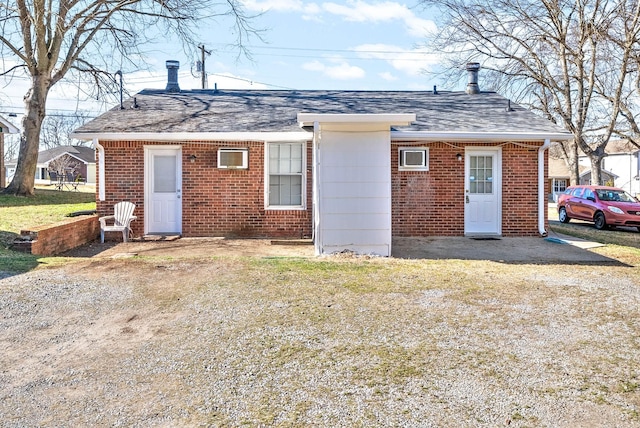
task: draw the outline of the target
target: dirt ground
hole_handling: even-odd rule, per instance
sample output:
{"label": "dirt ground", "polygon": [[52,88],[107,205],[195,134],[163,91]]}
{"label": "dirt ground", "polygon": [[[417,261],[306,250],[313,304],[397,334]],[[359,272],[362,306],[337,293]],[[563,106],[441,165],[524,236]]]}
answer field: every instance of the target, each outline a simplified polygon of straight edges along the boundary
{"label": "dirt ground", "polygon": [[[552,234],[547,238],[530,237],[526,238],[475,239],[460,237],[406,238],[394,238],[392,245],[392,257],[403,259],[433,259],[487,260],[518,263],[617,263],[587,249],[600,245],[565,236]],[[313,243],[309,240],[232,239],[218,238],[182,238],[169,240],[137,241],[125,243],[111,242],[93,242],[63,254],[72,257],[103,258],[118,258],[138,256],[147,257],[167,257],[179,259],[223,256],[256,257],[315,257]]]}
{"label": "dirt ground", "polygon": [[294,240],[284,241],[265,239],[237,239],[215,238],[180,238],[167,240],[134,241],[125,243],[121,242],[108,242],[102,243],[96,241],[66,252],[63,256],[78,257],[103,258],[123,258],[136,256],[145,257],[168,257],[177,259],[228,256],[247,257],[251,256],[266,257],[314,257],[313,242],[304,240]]}
{"label": "dirt ground", "polygon": [[[640,427],[640,378],[638,269],[614,264],[605,259],[586,265],[551,257],[558,255],[587,257],[590,251],[535,238],[523,240],[403,240],[394,244],[395,252],[433,260],[384,259],[339,255],[326,261],[314,257],[312,245],[276,245],[262,240],[194,240],[93,244],[84,249],[84,259],[0,279],[0,410],[0,426],[193,427],[216,426],[355,426],[558,427],[595,426]],[[537,252],[544,265],[517,261]],[[490,250],[495,261],[473,260]],[[509,254],[513,263],[501,262]]]}

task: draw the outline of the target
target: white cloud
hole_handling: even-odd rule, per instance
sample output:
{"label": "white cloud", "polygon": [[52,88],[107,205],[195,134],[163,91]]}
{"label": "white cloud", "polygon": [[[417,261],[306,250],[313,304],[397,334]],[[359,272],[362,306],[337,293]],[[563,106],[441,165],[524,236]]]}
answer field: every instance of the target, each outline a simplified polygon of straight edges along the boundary
{"label": "white cloud", "polygon": [[325,67],[326,66],[319,61],[315,60],[314,61],[308,62],[303,64],[302,67],[304,70],[311,71],[315,71],[320,72],[324,71]]}
{"label": "white cloud", "polygon": [[310,71],[319,72],[332,79],[341,80],[348,80],[359,79],[365,77],[365,72],[362,68],[348,64],[346,61],[338,59],[330,59],[330,64],[325,64],[318,60],[316,60],[303,64],[303,69]]}
{"label": "white cloud", "polygon": [[354,50],[363,58],[370,58],[384,60],[396,70],[412,76],[419,76],[426,70],[430,69],[441,62],[438,55],[424,48],[409,50],[401,48],[396,46],[380,44],[367,44],[358,46]]}
{"label": "white cloud", "polygon": [[394,81],[398,80],[398,78],[389,72],[383,72],[378,74],[383,80],[390,81]]}
{"label": "white cloud", "polygon": [[427,37],[433,34],[437,31],[437,27],[433,21],[420,18],[417,17],[412,15],[404,20],[407,26],[409,34],[418,38]]}
{"label": "white cloud", "polygon": [[346,21],[357,22],[368,22],[375,23],[399,21],[403,22],[409,34],[416,37],[425,37],[429,32],[433,32],[437,27],[433,21],[420,18],[415,15],[406,5],[389,1],[374,3],[370,3],[360,0],[356,0],[341,4],[328,2],[321,5],[322,9],[328,13],[343,17]]}
{"label": "white cloud", "polygon": [[289,12],[302,12],[306,14],[313,14],[317,13],[321,10],[318,5],[314,3],[305,3],[299,0],[266,0],[262,1],[258,0],[245,0],[241,2],[245,8],[250,11],[264,12],[268,11]]}
{"label": "white cloud", "polygon": [[360,0],[353,0],[342,3],[331,2],[319,3],[305,3],[300,0],[244,0],[243,5],[247,10],[261,12],[271,11],[286,12],[302,12],[304,20],[321,20],[322,13],[338,16],[349,22],[372,23],[380,23],[400,21],[408,33],[415,37],[425,37],[436,30],[436,26],[433,21],[420,18],[409,8],[405,5],[391,1],[371,2]]}

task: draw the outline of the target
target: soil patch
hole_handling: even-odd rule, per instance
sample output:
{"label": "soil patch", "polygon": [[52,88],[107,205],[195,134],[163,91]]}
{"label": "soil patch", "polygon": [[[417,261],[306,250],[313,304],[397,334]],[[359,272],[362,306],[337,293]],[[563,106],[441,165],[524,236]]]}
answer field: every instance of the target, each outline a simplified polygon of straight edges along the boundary
{"label": "soil patch", "polygon": [[[576,239],[558,240],[546,240],[542,238],[504,238],[489,240],[477,240],[461,237],[433,237],[429,238],[393,238],[392,258],[409,259],[428,259],[432,260],[449,259],[472,260],[488,260],[509,263],[530,263],[553,264],[577,263],[588,264],[620,264],[616,261],[579,247],[585,242]],[[122,243],[109,242],[102,244],[96,241],[65,253],[69,257],[109,258],[138,256],[147,257],[167,257],[179,259],[228,256],[245,257],[299,257],[306,258],[315,257],[314,248],[310,240],[235,239],[217,238],[183,238],[175,240],[140,241]]]}

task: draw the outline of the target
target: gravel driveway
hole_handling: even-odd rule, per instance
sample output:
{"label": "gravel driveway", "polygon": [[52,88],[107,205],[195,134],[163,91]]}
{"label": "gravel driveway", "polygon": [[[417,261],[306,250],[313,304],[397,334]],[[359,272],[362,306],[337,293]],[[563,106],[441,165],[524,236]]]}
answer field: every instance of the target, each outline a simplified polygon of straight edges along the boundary
{"label": "gravel driveway", "polygon": [[495,427],[499,426],[594,427],[640,427],[640,270],[619,265],[515,264],[477,260],[416,260],[382,259],[344,255],[320,259],[223,256],[174,260],[164,257],[141,259],[90,259],[0,279],[0,425],[4,427],[47,426],[326,426]]}

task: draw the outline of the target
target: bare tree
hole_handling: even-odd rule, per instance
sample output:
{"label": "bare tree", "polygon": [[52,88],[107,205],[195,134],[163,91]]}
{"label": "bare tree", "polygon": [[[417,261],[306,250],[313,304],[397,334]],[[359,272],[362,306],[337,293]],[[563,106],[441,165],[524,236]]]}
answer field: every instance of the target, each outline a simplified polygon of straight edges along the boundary
{"label": "bare tree", "polygon": [[40,139],[40,148],[48,149],[59,146],[78,145],[84,145],[89,143],[76,140],[70,138],[70,134],[77,128],[85,123],[91,118],[89,114],[80,112],[72,115],[65,114],[47,115],[42,124]]}
{"label": "bare tree", "polygon": [[62,177],[66,177],[67,173],[74,177],[80,166],[80,162],[72,157],[66,154],[64,154],[49,162],[49,171],[56,172],[58,176]]}
{"label": "bare tree", "polygon": [[13,180],[4,192],[19,195],[32,195],[42,123],[46,115],[46,104],[50,89],[70,72],[92,83],[92,87],[100,89],[112,83],[111,75],[105,71],[113,64],[130,61],[141,54],[141,47],[156,37],[165,38],[170,35],[176,35],[187,44],[194,43],[194,27],[214,18],[227,15],[233,18],[238,44],[255,31],[249,24],[250,18],[244,14],[239,0],[228,0],[222,3],[209,0],[25,0],[6,1],[0,0],[0,52],[5,62],[10,61],[15,65],[5,70],[1,75],[25,69],[31,79],[31,86],[24,97],[25,113],[22,120],[22,135],[16,172]]}
{"label": "bare tree", "polygon": [[20,134],[5,134],[4,147],[5,151],[4,156],[5,163],[10,161],[16,158],[18,154],[18,151],[20,143]]}
{"label": "bare tree", "polygon": [[635,120],[640,83],[638,69],[640,54],[640,1],[630,0],[423,0],[423,4],[437,7],[440,11],[440,32],[433,39],[433,46],[446,55],[444,76],[448,79],[458,79],[462,69],[461,65],[469,61],[482,62],[486,72],[484,83],[536,111],[573,133],[575,140],[561,144],[561,153],[570,168],[572,185],[578,182],[578,151],[582,151],[591,159],[592,182],[600,183],[601,163],[606,145],[613,135],[628,137],[637,144],[640,133]]}

